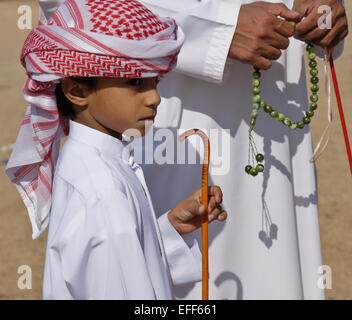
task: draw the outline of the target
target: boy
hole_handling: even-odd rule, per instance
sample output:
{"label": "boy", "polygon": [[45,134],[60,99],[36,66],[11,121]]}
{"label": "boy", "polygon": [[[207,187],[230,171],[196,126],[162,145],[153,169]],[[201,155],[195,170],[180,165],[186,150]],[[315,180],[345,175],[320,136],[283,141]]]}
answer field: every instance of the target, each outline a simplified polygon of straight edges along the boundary
{"label": "boy", "polygon": [[[175,66],[178,53],[183,43],[183,34],[172,19],[160,19],[137,1],[81,0],[68,0],[55,12],[46,25],[42,25],[32,31],[25,43],[21,59],[29,77],[24,89],[24,95],[29,104],[15,147],[7,168],[7,173],[20,192],[27,207],[33,227],[33,239],[41,234],[50,221],[44,277],[43,295],[45,299],[171,299],[171,279],[175,284],[200,280],[200,254],[197,243],[189,233],[199,228],[202,214],[207,210],[200,203],[200,190],[196,191],[174,208],[156,220],[151,199],[140,168],[133,160],[126,142],[122,141],[123,133],[130,129],[138,130],[142,136],[155,117],[160,98],[156,90],[158,76],[167,73]],[[221,209],[222,195],[220,187],[210,187],[209,220],[226,220],[226,212]],[[57,163],[60,138],[69,133],[69,137],[64,146]]]}

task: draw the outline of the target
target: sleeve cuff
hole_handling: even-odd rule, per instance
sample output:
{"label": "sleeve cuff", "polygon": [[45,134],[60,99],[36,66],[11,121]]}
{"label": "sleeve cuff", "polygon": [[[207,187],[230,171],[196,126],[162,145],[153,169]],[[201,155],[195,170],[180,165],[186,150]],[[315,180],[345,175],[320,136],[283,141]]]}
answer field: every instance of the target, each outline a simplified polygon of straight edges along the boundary
{"label": "sleeve cuff", "polygon": [[168,212],[161,216],[158,220],[159,225],[167,260],[172,278],[173,284],[177,285],[190,282],[200,281],[202,277],[202,269],[201,264],[202,259],[200,250],[196,239],[192,234],[180,235],[171,224],[168,218]]}
{"label": "sleeve cuff", "polygon": [[218,15],[222,17],[223,24],[214,29],[210,41],[207,54],[204,65],[204,75],[212,82],[220,84],[222,83],[226,62],[228,58],[228,54],[233,37],[236,29],[238,17],[241,5],[242,4],[238,2],[234,4],[228,3],[223,3],[220,5]]}

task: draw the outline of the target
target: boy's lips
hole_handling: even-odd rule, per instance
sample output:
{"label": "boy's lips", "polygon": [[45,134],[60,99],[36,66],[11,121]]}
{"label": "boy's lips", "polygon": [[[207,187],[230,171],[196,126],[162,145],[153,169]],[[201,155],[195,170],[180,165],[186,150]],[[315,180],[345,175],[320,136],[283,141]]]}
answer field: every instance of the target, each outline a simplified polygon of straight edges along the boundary
{"label": "boy's lips", "polygon": [[154,120],[156,116],[156,114],[155,115],[151,115],[151,116],[140,119],[143,121],[146,120]]}

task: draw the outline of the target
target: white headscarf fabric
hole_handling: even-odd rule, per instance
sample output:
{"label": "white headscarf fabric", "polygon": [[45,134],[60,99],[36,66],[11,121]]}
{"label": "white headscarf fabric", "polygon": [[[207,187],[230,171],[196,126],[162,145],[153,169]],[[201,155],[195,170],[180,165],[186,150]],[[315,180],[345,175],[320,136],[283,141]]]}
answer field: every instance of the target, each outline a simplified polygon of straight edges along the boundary
{"label": "white headscarf fabric", "polygon": [[25,67],[28,77],[23,90],[24,98],[29,104],[12,154],[7,165],[6,173],[19,191],[28,210],[33,230],[33,239],[37,238],[48,225],[50,212],[53,177],[58,156],[61,138],[68,134],[68,120],[60,116],[56,105],[55,86],[66,77],[103,77],[138,78],[160,76],[172,70],[176,65],[177,57],[184,40],[184,35],[173,19],[158,17],[136,0],[67,0],[51,17],[46,24],[41,24],[30,33],[24,44],[21,56],[21,63]]}

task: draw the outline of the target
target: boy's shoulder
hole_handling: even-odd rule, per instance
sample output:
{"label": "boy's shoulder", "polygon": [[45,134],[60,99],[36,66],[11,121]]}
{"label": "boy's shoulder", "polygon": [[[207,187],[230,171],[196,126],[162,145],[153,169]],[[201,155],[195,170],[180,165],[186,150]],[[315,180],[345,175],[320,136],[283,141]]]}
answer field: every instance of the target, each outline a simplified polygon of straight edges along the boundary
{"label": "boy's shoulder", "polygon": [[96,197],[102,197],[109,191],[113,189],[118,190],[126,194],[124,182],[113,174],[110,167],[104,160],[98,150],[91,146],[79,142],[69,138],[65,143],[60,154],[55,173],[55,176],[57,176],[64,180],[83,195],[86,200],[90,200]]}

